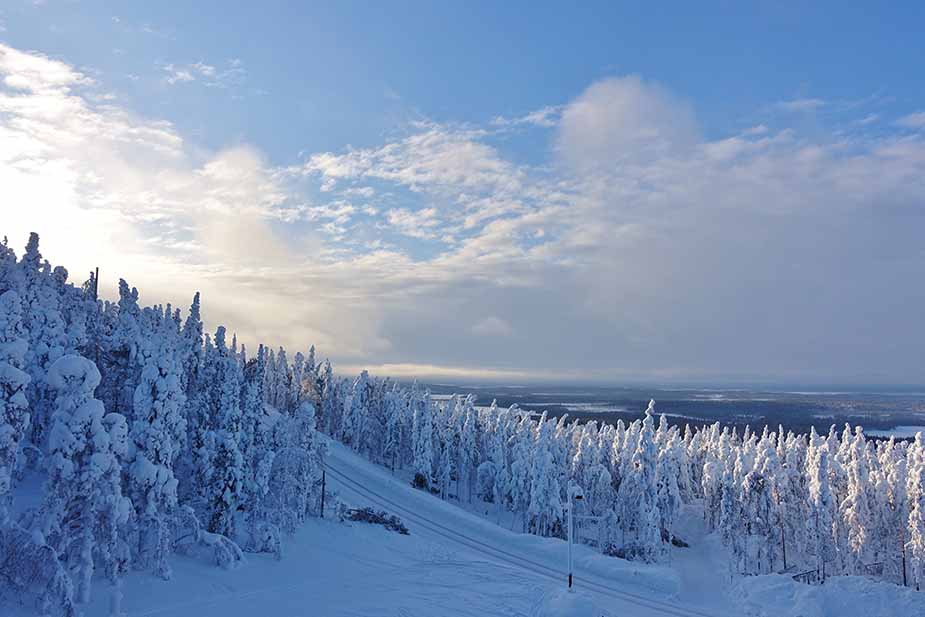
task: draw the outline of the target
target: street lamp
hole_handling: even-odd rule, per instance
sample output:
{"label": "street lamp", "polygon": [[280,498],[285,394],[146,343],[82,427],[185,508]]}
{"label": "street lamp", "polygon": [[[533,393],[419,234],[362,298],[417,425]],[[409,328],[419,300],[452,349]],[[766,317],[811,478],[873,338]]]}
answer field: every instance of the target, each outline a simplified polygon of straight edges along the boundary
{"label": "street lamp", "polygon": [[575,502],[583,499],[583,490],[578,484],[570,483],[568,490],[568,502],[567,506],[568,512],[568,519],[567,523],[568,527],[567,533],[568,541],[568,592],[572,592],[573,576],[572,544],[573,542],[573,507]]}

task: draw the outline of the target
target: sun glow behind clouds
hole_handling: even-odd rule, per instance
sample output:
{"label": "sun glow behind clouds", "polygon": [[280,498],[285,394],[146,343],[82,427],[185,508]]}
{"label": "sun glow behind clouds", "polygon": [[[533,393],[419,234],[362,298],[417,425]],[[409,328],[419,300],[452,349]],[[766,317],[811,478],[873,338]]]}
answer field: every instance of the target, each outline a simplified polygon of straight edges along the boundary
{"label": "sun glow behind clouds", "polygon": [[[347,366],[375,365],[386,371],[507,378],[527,375],[725,377],[871,377],[871,365],[897,380],[917,378],[914,360],[925,341],[914,310],[925,298],[917,287],[897,296],[888,282],[920,280],[925,268],[919,249],[925,199],[925,148],[916,113],[898,119],[895,134],[846,134],[844,127],[810,140],[773,119],[713,141],[703,138],[692,107],[658,85],[635,76],[600,80],[571,101],[476,126],[418,120],[379,146],[309,154],[302,161],[276,167],[252,144],[209,153],[191,144],[168,122],[144,118],[106,101],[104,86],[62,61],[0,45],[0,184],[3,188],[2,230],[18,248],[33,228],[42,234],[44,253],[80,277],[96,264],[138,286],[148,302],[188,303],[194,289],[203,290],[209,316],[237,330],[242,340],[276,342],[300,348],[313,342]],[[524,164],[505,150],[515,131],[537,131],[549,141],[551,154],[541,165]],[[785,117],[828,107],[818,101],[780,108]],[[853,125],[863,129],[871,110],[860,109]]]}

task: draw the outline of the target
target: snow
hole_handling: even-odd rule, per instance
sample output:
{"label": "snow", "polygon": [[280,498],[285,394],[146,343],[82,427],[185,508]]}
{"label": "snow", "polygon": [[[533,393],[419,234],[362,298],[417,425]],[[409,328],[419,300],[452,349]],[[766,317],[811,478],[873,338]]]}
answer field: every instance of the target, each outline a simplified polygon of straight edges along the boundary
{"label": "snow", "polygon": [[[542,413],[475,407],[472,397],[438,396],[361,373],[355,381],[335,377],[328,361],[319,375],[314,357],[261,347],[250,362],[221,325],[203,344],[198,293],[182,330],[179,312],[160,306],[139,308],[137,291],[121,279],[119,304],[100,304],[66,282],[64,269],[39,264],[36,235],[29,247],[15,274],[0,269],[0,281],[14,280],[21,291],[0,298],[0,417],[0,585],[10,597],[52,602],[39,612],[72,615],[72,598],[80,600],[87,615],[105,614],[109,596],[117,614],[124,593],[127,614],[251,613],[390,614],[533,614],[734,615],[775,611],[781,604],[801,615],[852,614],[854,609],[888,615],[907,609],[908,590],[862,578],[851,585],[833,574],[874,574],[883,581],[925,581],[925,442],[867,441],[861,428],[806,436],[731,431],[716,424],[682,434],[661,416],[656,430],[653,401],[643,421],[610,424],[552,422]],[[413,536],[392,538],[381,528],[313,520],[320,505],[320,477],[326,451],[331,513],[370,506],[402,517]],[[575,547],[575,593],[565,594],[565,501],[578,510],[580,545]],[[827,565],[832,584],[812,589],[775,573]],[[33,481],[32,470],[45,477],[38,511],[28,511],[22,490]],[[151,583],[151,575],[167,580],[175,565],[180,575],[173,583]],[[323,444],[315,423],[342,443]],[[572,502],[573,483],[585,492],[581,504]],[[672,546],[673,536],[690,542],[690,548]],[[629,555],[635,562],[604,555]]]}
{"label": "snow", "polygon": [[[3,362],[0,366],[0,383],[4,384],[11,392],[24,387],[29,383],[30,379],[29,375],[23,371]],[[24,407],[27,405],[27,401],[23,398],[18,400],[20,405]],[[17,391],[17,395],[21,394]]]}
{"label": "snow", "polygon": [[[670,565],[645,565],[602,556],[586,546],[575,546],[575,593],[565,593],[566,544],[560,540],[510,532],[488,520],[412,487],[386,470],[362,459],[340,443],[328,443],[328,486],[351,506],[371,505],[399,515],[411,532],[407,537],[365,523],[342,523],[329,519],[309,519],[287,542],[286,555],[280,562],[265,554],[248,554],[236,570],[216,569],[208,556],[171,556],[174,579],[165,582],[145,572],[132,572],[124,578],[122,609],[128,617],[218,617],[322,615],[334,617],[368,615],[478,617],[487,615],[641,617],[675,615],[721,617],[743,615],[793,617],[912,617],[923,615],[921,594],[859,577],[834,577],[821,587],[802,585],[783,575],[744,577],[726,595],[721,590],[730,584],[722,564],[727,557],[715,536],[690,549],[673,549]],[[679,520],[678,532],[689,537],[704,533],[701,510],[688,506]],[[84,613],[87,617],[108,616],[110,596],[105,585],[98,585]],[[25,607],[0,604],[3,617],[27,617],[35,614]],[[340,472],[360,488],[335,476]]]}
{"label": "snow", "polygon": [[759,617],[920,617],[925,616],[925,600],[920,592],[890,584],[856,576],[842,576],[830,578],[822,585],[808,585],[795,583],[790,576],[776,574],[756,577],[745,577],[729,588],[728,594],[738,603],[745,615]]}
{"label": "snow", "polygon": [[919,432],[925,433],[925,426],[921,425],[905,425],[894,427],[890,429],[877,429],[865,430],[865,434],[869,436],[880,437],[913,438]]}
{"label": "snow", "polygon": [[569,592],[561,590],[557,590],[545,594],[540,604],[533,613],[533,617],[597,617],[605,614],[605,610],[586,592]]}
{"label": "snow", "polygon": [[68,387],[68,383],[72,381],[78,382],[81,391],[91,392],[99,385],[101,378],[99,371],[94,363],[80,356],[71,354],[60,357],[53,363],[48,372],[48,384],[57,389],[64,389]]}

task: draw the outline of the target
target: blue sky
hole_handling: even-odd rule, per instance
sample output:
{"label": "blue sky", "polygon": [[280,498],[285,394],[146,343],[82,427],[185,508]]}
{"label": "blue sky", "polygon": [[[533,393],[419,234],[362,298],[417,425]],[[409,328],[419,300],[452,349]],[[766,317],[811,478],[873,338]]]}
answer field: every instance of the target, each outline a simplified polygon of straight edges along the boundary
{"label": "blue sky", "polygon": [[[36,49],[103,72],[107,83],[141,113],[166,118],[213,149],[237,140],[255,140],[276,163],[287,163],[305,149],[334,151],[346,144],[370,147],[404,120],[420,116],[440,121],[485,123],[497,114],[518,115],[549,105],[564,104],[597,79],[634,73],[659,83],[693,104],[706,136],[720,136],[771,119],[767,105],[783,100],[818,99],[847,106],[876,97],[878,112],[898,114],[917,105],[925,95],[925,81],[916,78],[925,50],[921,29],[925,19],[925,8],[919,3],[897,3],[877,10],[865,3],[756,2],[678,3],[660,10],[603,2],[572,9],[562,4],[522,2],[491,3],[343,2],[297,6],[290,3],[109,3],[69,1],[13,4],[4,11],[6,42],[18,47]],[[160,81],[159,65],[201,62],[226,71],[230,60],[239,59],[243,70],[232,96],[223,89],[171,88]],[[821,121],[837,122],[846,110],[832,107]]]}
{"label": "blue sky", "polygon": [[0,174],[14,197],[3,230],[19,246],[30,228],[43,232],[47,256],[79,272],[111,261],[151,301],[187,302],[194,289],[203,289],[209,312],[248,339],[320,347],[350,370],[363,366],[397,374],[525,378],[922,383],[925,335],[914,306],[921,306],[922,251],[925,154],[925,81],[920,79],[925,9],[917,2],[880,7],[835,3],[682,3],[657,9],[641,5],[504,3],[261,3],[9,2],[0,12]]}

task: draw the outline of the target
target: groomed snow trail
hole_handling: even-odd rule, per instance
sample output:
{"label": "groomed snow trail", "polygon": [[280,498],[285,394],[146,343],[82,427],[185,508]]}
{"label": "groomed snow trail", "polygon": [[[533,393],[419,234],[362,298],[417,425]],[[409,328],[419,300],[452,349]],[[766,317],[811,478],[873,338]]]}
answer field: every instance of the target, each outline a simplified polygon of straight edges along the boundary
{"label": "groomed snow trail", "polygon": [[[560,540],[513,533],[441,499],[411,487],[382,468],[369,463],[340,444],[330,443],[326,466],[329,486],[339,491],[347,501],[366,502],[401,517],[413,534],[435,539],[503,565],[526,572],[537,582],[552,588],[565,585],[566,544]],[[596,596],[600,605],[619,615],[670,615],[676,617],[718,617],[735,614],[723,602],[718,589],[715,595],[717,604],[708,608],[687,605],[684,599],[671,601],[675,591],[667,581],[659,581],[660,575],[674,575],[664,568],[632,564],[610,558],[603,558],[585,546],[575,546],[575,588]],[[579,563],[586,563],[589,570],[582,571]],[[698,599],[704,599],[703,590],[699,590]]]}

